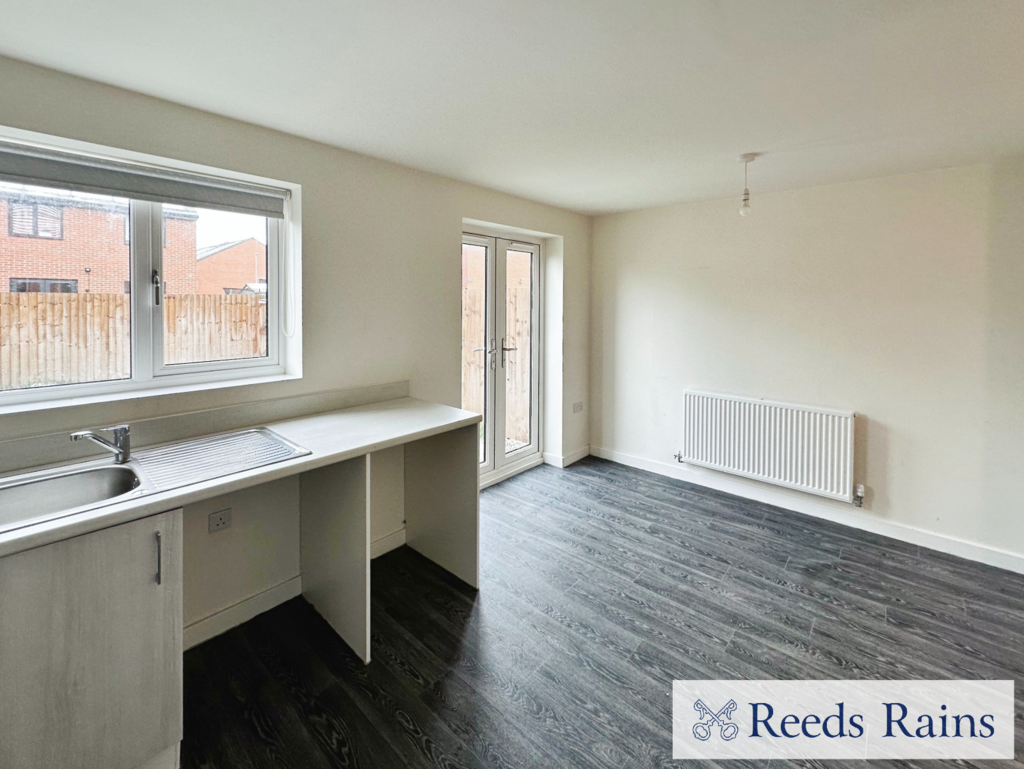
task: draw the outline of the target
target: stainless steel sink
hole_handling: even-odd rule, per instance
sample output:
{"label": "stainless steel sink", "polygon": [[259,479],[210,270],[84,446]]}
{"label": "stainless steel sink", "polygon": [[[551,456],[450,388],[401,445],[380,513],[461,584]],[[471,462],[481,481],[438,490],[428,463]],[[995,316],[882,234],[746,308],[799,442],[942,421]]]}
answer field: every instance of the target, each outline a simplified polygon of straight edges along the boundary
{"label": "stainless steel sink", "polygon": [[136,497],[170,490],[309,454],[308,450],[291,443],[267,428],[252,428],[172,443],[136,451],[132,460],[124,464],[112,464],[107,458],[0,478],[0,533],[112,504]]}
{"label": "stainless steel sink", "polygon": [[134,464],[112,465],[107,462],[100,464],[94,462],[22,475],[6,480],[0,479],[0,531],[22,526],[55,516],[69,514],[78,510],[111,503],[127,497],[153,491],[150,485]]}

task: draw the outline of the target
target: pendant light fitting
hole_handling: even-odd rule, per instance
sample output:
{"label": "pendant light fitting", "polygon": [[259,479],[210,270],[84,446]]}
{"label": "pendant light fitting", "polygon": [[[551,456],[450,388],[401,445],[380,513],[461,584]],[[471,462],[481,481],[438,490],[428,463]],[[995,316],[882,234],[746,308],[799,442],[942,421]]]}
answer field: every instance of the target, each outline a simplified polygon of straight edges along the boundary
{"label": "pendant light fitting", "polygon": [[748,165],[763,153],[744,153],[738,157],[738,161],[744,163],[744,186],[742,203],[738,213],[742,216],[748,216],[751,212],[750,199],[750,195],[747,183],[747,169]]}

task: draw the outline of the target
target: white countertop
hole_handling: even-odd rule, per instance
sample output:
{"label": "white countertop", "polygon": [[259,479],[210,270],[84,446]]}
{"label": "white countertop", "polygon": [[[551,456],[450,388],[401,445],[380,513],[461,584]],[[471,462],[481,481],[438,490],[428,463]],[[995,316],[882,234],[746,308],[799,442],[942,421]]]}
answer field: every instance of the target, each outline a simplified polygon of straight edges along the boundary
{"label": "white countertop", "polygon": [[401,398],[347,409],[259,425],[271,429],[286,439],[310,451],[308,455],[168,491],[135,498],[14,530],[0,534],[0,557],[183,506],[193,502],[285,477],[480,422],[483,417],[474,413],[413,398]]}

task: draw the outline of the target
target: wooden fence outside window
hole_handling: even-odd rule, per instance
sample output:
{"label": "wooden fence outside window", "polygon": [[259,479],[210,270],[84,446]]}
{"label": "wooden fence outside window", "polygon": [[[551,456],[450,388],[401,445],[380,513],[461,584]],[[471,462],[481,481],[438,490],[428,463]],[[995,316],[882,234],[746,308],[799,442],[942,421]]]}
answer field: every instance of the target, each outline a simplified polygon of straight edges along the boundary
{"label": "wooden fence outside window", "polygon": [[[5,293],[0,293],[0,391],[54,385],[124,379],[131,377],[131,317],[130,294]],[[266,307],[259,296],[235,295],[168,295],[164,304],[164,346],[167,363],[177,363],[261,357],[267,355],[267,330]]]}

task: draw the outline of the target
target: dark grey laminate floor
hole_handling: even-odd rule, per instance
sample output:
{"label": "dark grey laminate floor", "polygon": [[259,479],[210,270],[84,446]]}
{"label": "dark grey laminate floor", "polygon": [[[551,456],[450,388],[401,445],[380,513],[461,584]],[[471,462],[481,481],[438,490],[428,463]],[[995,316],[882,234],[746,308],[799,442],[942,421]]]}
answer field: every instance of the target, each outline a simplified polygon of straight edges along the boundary
{"label": "dark grey laminate floor", "polygon": [[671,763],[670,681],[674,678],[1016,678],[1024,668],[1024,578],[910,545],[590,458],[564,471],[542,466],[481,493],[482,588],[476,593],[406,547],[373,561],[373,663],[365,668],[307,603],[298,598],[186,653],[184,767],[595,767],[634,769]]}

